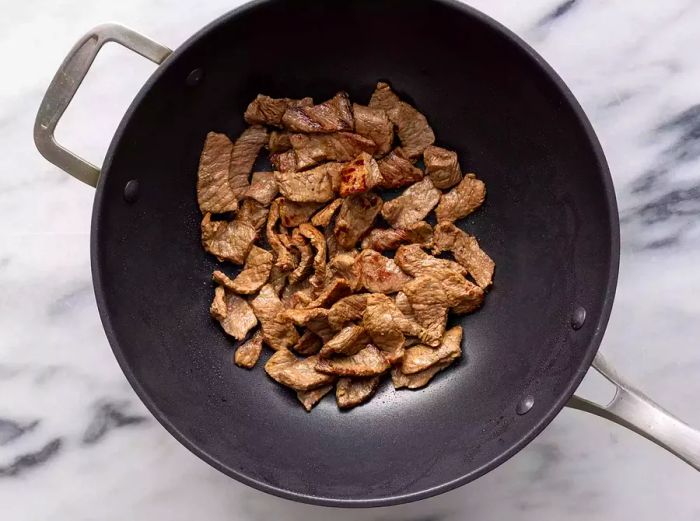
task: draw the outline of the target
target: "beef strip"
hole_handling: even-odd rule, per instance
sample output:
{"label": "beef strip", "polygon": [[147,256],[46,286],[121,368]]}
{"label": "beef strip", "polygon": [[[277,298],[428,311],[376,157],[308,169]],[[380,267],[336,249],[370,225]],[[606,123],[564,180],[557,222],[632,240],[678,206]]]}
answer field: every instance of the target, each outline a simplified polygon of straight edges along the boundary
{"label": "beef strip", "polygon": [[328,265],[330,271],[334,276],[342,278],[346,280],[353,291],[358,290],[361,286],[361,272],[359,263],[356,262],[357,255],[353,252],[345,252],[334,255]]}
{"label": "beef strip", "polygon": [[290,139],[296,158],[296,168],[305,169],[323,161],[350,161],[362,152],[373,154],[376,148],[373,141],[357,134],[349,132],[338,132],[330,134],[291,134]]}
{"label": "beef strip", "polygon": [[400,291],[395,294],[394,301],[396,306],[407,318],[414,319],[413,309],[408,298],[404,292]]}
{"label": "beef strip", "polygon": [[482,180],[476,179],[475,174],[467,174],[457,186],[450,191],[442,195],[435,211],[438,222],[451,222],[467,216],[481,206],[484,201],[486,193],[485,185]]}
{"label": "beef strip", "polygon": [[277,153],[284,152],[291,149],[291,143],[289,137],[290,133],[286,131],[280,131],[274,130],[270,132],[268,143],[267,147],[270,153]]}
{"label": "beef strip", "polygon": [[401,372],[406,375],[413,374],[420,372],[439,363],[450,362],[461,356],[461,350],[462,330],[461,326],[455,326],[446,332],[438,348],[434,348],[422,345],[413,346],[406,350],[401,366]]}
{"label": "beef strip", "polygon": [[233,145],[226,135],[209,131],[206,138],[199,162],[197,186],[197,196],[200,209],[202,213],[223,213],[235,211],[238,205],[238,198],[229,185],[228,178],[228,173]]}
{"label": "beef strip", "polygon": [[426,174],[431,178],[435,187],[444,190],[448,189],[459,183],[462,178],[461,171],[457,155],[455,152],[436,146],[428,146],[424,152],[424,161]]}
{"label": "beef strip", "polygon": [[317,335],[325,342],[330,340],[335,334],[328,322],[328,318],[329,310],[322,308],[305,308],[303,309],[287,309],[282,314],[283,318],[289,320],[297,326],[305,327]]}
{"label": "beef strip", "polygon": [[214,281],[230,290],[239,294],[248,295],[254,294],[268,281],[273,264],[273,253],[253,245],[248,255],[243,270],[232,280],[220,271],[214,271],[213,276]]}
{"label": "beef strip", "polygon": [[367,304],[367,298],[369,294],[365,293],[360,293],[347,296],[339,300],[331,306],[328,316],[328,321],[331,327],[337,331],[341,329],[345,326],[353,322],[361,320]]}
{"label": "beef strip", "polygon": [[376,150],[375,155],[379,157],[384,156],[391,148],[393,141],[393,125],[384,110],[380,108],[373,108],[357,104],[353,104],[353,113],[355,129],[356,133],[372,140],[376,146]]}
{"label": "beef strip", "polygon": [[256,238],[256,230],[252,225],[244,222],[228,221],[211,221],[211,213],[206,213],[201,223],[201,239],[203,248],[208,252],[214,255],[221,261],[227,260],[236,264],[243,264]]}
{"label": "beef strip", "polygon": [[353,355],[366,347],[370,343],[371,339],[364,328],[361,326],[351,325],[343,328],[331,339],[326,342],[322,347],[319,354],[323,358],[327,358],[337,354],[348,355]]}
{"label": "beef strip", "polygon": [[338,209],[339,209],[343,202],[343,198],[337,198],[330,203],[322,209],[317,212],[311,219],[311,225],[318,227],[325,227],[329,225],[333,217]]}
{"label": "beef strip", "polygon": [[309,279],[306,278],[296,283],[291,283],[285,286],[282,294],[281,301],[286,308],[291,308],[306,307],[313,301],[316,290],[310,283]]}
{"label": "beef strip", "polygon": [[325,164],[320,166],[303,172],[275,172],[275,177],[279,190],[280,194],[291,201],[298,202],[309,202],[324,203],[332,200],[335,196],[330,179],[328,175],[328,168]]}
{"label": "beef strip", "polygon": [[233,224],[238,224],[245,223],[251,225],[256,231],[256,233],[261,231],[267,220],[269,209],[257,201],[252,199],[244,199],[241,203],[237,214]]}
{"label": "beef strip", "polygon": [[269,206],[270,204],[278,194],[278,189],[273,172],[253,172],[251,183],[243,197],[252,199],[265,206]]}
{"label": "beef strip", "polygon": [[296,352],[302,355],[312,355],[319,352],[323,344],[323,342],[320,337],[311,331],[307,330],[301,336],[293,348]]}
{"label": "beef strip", "polygon": [[248,106],[244,114],[244,118],[246,122],[252,125],[267,125],[281,127],[283,115],[289,107],[314,105],[312,98],[304,98],[300,100],[296,100],[287,98],[273,98],[259,94]]}
{"label": "beef strip", "polygon": [[448,316],[449,300],[444,290],[442,282],[438,279],[429,275],[421,275],[404,285],[403,290],[407,296],[412,308],[416,321],[427,330],[428,334],[424,342],[434,347],[438,345],[444,333]]}
{"label": "beef strip", "polygon": [[367,193],[348,197],[344,199],[337,216],[334,231],[339,246],[345,249],[352,249],[361,238],[372,226],[377,215],[381,210],[383,202],[379,196],[371,192]]}
{"label": "beef strip", "polygon": [[403,245],[398,248],[394,257],[395,261],[402,270],[408,274],[414,277],[422,274],[429,273],[436,269],[441,269],[453,271],[462,275],[466,275],[467,271],[464,267],[456,262],[446,259],[440,259],[432,256],[425,252],[419,244],[411,244],[409,245]]}
{"label": "beef strip", "polygon": [[242,133],[233,145],[229,167],[228,178],[229,185],[234,194],[238,197],[243,197],[249,186],[249,178],[255,161],[261,149],[267,142],[268,138],[267,131],[264,127],[258,126],[251,126]]}
{"label": "beef strip", "polygon": [[269,156],[270,161],[276,171],[283,172],[292,172],[297,171],[297,158],[296,153],[292,150],[279,153],[274,153]]}
{"label": "beef strip", "polygon": [[414,374],[408,375],[403,374],[399,366],[393,367],[391,373],[392,382],[396,390],[402,388],[417,389],[425,386],[437,373],[451,365],[453,361],[451,360],[433,365],[429,368]]}
{"label": "beef strip", "polygon": [[427,177],[422,180],[410,186],[399,196],[385,203],[382,208],[382,216],[393,228],[406,228],[424,219],[440,200],[441,192],[434,187],[431,179]]}
{"label": "beef strip", "polygon": [[393,150],[386,156],[378,161],[378,165],[382,179],[380,187],[391,189],[398,188],[412,184],[424,178],[424,172],[419,168],[414,166],[404,155],[401,149],[398,148]]}
{"label": "beef strip", "polygon": [[265,343],[273,349],[278,350],[288,348],[296,344],[299,338],[298,333],[291,321],[281,315],[284,310],[284,306],[279,297],[274,287],[268,283],[262,287],[259,293],[250,303],[251,306],[260,323]]}
{"label": "beef strip", "polygon": [[268,242],[276,257],[275,265],[283,272],[288,272],[294,270],[294,259],[292,255],[285,246],[279,234],[275,231],[276,224],[280,217],[280,205],[283,200],[281,197],[272,202],[268,216],[266,227],[266,234]]}
{"label": "beef strip", "polygon": [[249,369],[255,366],[260,356],[262,350],[263,338],[262,332],[259,329],[249,340],[239,346],[236,350],[234,356],[234,363],[240,367],[248,368]]}
{"label": "beef strip", "polygon": [[334,388],[333,384],[329,384],[318,388],[307,391],[296,391],[297,398],[308,413],[326,394],[327,394]]}
{"label": "beef strip", "polygon": [[359,264],[361,284],[369,291],[373,293],[393,293],[402,289],[403,285],[410,281],[411,277],[407,275],[396,264],[393,259],[386,257],[373,250],[363,250],[355,261]]}
{"label": "beef strip", "polygon": [[244,339],[247,335],[249,331],[257,325],[258,321],[253,311],[246,300],[232,292],[227,290],[222,286],[215,287],[215,294],[210,309],[210,313],[215,319],[219,321],[225,332],[238,340]]}
{"label": "beef strip", "polygon": [[397,134],[402,144],[402,148],[407,157],[411,159],[419,157],[427,147],[433,144],[435,140],[435,136],[424,115],[407,103],[400,100],[398,96],[392,91],[390,85],[380,81],[370,99],[369,107],[385,110],[389,118],[396,126]]}
{"label": "beef strip", "polygon": [[298,391],[306,391],[329,385],[335,381],[334,376],[316,371],[315,367],[318,363],[318,359],[316,355],[303,359],[298,359],[293,353],[286,349],[281,349],[275,353],[270,357],[265,365],[265,370],[268,375],[279,383]]}
{"label": "beef strip", "polygon": [[310,245],[297,228],[292,232],[292,247],[299,251],[300,257],[299,264],[289,275],[289,281],[291,284],[295,284],[302,280],[311,272],[313,265],[314,255]]}
{"label": "beef strip", "polygon": [[354,126],[353,116],[349,99],[346,93],[340,92],[331,99],[317,105],[289,107],[282,117],[282,123],[285,128],[295,132],[318,133],[327,133],[341,131],[352,131]]}
{"label": "beef strip", "polygon": [[432,237],[433,231],[431,225],[424,221],[419,221],[405,228],[393,229],[395,228],[386,229],[376,228],[370,231],[369,235],[364,238],[361,244],[363,249],[372,249],[378,251],[394,250],[404,243],[415,243],[428,246],[432,245]]}
{"label": "beef strip", "polygon": [[467,269],[469,273],[481,288],[485,289],[491,285],[495,266],[494,262],[479,246],[477,239],[461,230],[448,221],[436,225],[435,231],[433,251],[437,253],[448,251],[452,252],[457,262]]}
{"label": "beef strip", "polygon": [[380,183],[382,179],[377,163],[371,155],[363,152],[350,162],[345,165],[340,174],[340,183],[339,192],[342,197],[366,192],[372,189]]}
{"label": "beef strip", "polygon": [[287,228],[291,228],[299,226],[300,224],[308,222],[311,217],[320,207],[323,203],[309,202],[294,202],[285,198],[281,198],[279,208],[281,224]]}
{"label": "beef strip", "polygon": [[373,345],[369,345],[352,356],[333,358],[321,358],[316,362],[315,369],[319,372],[331,375],[358,377],[366,377],[379,375],[387,371],[391,366],[379,349]]}
{"label": "beef strip", "polygon": [[338,300],[352,293],[352,289],[346,280],[341,278],[334,278],[324,287],[313,301],[307,304],[307,307],[330,307]]}
{"label": "beef strip", "polygon": [[350,378],[344,377],[339,379],[336,385],[336,399],[338,406],[342,409],[346,409],[354,407],[367,401],[371,398],[378,388],[381,381],[381,376],[375,376],[364,378]]}
{"label": "beef strip", "polygon": [[325,236],[315,227],[308,223],[302,223],[299,227],[299,233],[310,241],[311,245],[316,251],[313,262],[314,272],[310,280],[311,284],[317,288],[321,287],[325,281],[326,275],[326,266],[327,258]]}

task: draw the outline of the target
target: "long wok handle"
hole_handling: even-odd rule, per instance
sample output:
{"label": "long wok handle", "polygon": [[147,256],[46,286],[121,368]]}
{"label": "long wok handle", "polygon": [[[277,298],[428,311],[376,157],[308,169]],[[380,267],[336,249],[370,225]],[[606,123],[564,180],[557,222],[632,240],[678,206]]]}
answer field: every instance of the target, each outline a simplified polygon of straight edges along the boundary
{"label": "long wok handle", "polygon": [[95,27],[79,40],[62,63],[49,86],[40,106],[34,126],[34,139],[39,152],[49,161],[76,178],[94,187],[98,181],[100,169],[57,143],[53,134],[58,122],[66,110],[102,46],[112,40],[154,62],[159,65],[171,54],[171,50],[126,27],[111,23]]}
{"label": "long wok handle", "polygon": [[672,453],[696,469],[700,471],[700,432],[686,424],[665,410],[620,376],[617,372],[602,355],[598,354],[593,363],[593,367],[616,387],[615,396],[608,405],[600,405],[575,395],[570,400],[567,406],[597,415],[627,428],[641,435]]}

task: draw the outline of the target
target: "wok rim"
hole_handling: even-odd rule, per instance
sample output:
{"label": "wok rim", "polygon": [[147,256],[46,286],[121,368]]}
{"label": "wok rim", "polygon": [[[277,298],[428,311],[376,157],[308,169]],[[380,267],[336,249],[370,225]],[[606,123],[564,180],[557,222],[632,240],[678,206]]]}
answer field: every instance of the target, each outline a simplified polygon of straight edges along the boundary
{"label": "wok rim", "polygon": [[485,464],[457,478],[423,490],[382,497],[352,499],[312,495],[289,490],[261,481],[230,467],[204,451],[184,434],[161,412],[132,371],[122,353],[108,314],[99,261],[97,232],[103,208],[105,182],[112,164],[116,149],[134,112],[152,86],[158,82],[171,62],[176,59],[214,28],[247,11],[274,0],[254,0],[224,14],[197,31],[173,52],[154,72],[144,84],[125,113],[113,137],[105,157],[95,196],[91,223],[90,246],[92,278],[98,310],[108,341],[122,371],[138,397],[160,424],[179,442],[197,457],[224,474],[255,489],[281,498],[319,506],[350,508],[361,508],[391,506],[426,499],[449,491],[475,480],[499,466],[519,452],[534,439],[553,421],[577,389],[591,365],[603,338],[611,313],[615,295],[619,270],[620,250],[619,216],[614,187],[608,164],[597,136],[587,116],[570,89],[550,65],[532,48],[511,30],[479,10],[455,0],[427,0],[456,10],[493,30],[532,61],[533,70],[537,68],[554,84],[568,104],[584,132],[598,164],[610,218],[610,267],[605,288],[600,288],[604,295],[600,318],[593,326],[594,330],[580,368],[556,401],[548,410],[538,412],[540,419],[519,441]]}

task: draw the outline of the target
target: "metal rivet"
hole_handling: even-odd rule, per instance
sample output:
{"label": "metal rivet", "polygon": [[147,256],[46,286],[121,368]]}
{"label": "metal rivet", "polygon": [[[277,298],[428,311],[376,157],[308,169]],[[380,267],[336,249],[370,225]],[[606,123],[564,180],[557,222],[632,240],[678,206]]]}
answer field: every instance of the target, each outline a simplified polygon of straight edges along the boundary
{"label": "metal rivet", "polygon": [[139,184],[137,180],[133,179],[126,183],[123,194],[124,200],[128,203],[134,203],[138,199],[139,191]]}
{"label": "metal rivet", "polygon": [[534,405],[534,398],[531,394],[525,397],[517,404],[516,409],[517,414],[522,415],[526,414],[531,410]]}
{"label": "metal rivet", "polygon": [[186,85],[192,87],[198,85],[201,81],[203,77],[203,69],[197,68],[190,72],[186,79]]}
{"label": "metal rivet", "polygon": [[586,312],[585,308],[579,306],[574,312],[571,319],[571,325],[574,330],[578,330],[584,325],[586,318]]}

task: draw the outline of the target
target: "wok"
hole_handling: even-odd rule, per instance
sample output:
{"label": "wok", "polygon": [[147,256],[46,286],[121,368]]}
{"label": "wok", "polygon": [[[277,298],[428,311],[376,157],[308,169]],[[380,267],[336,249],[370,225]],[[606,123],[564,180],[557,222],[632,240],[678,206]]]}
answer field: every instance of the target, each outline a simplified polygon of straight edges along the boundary
{"label": "wok", "polygon": [[[499,24],[467,6],[445,1],[358,0],[344,3],[270,0],[251,3],[214,21],[173,52],[127,28],[112,24],[98,26],[81,39],[61,65],[40,107],[34,131],[37,148],[50,161],[77,178],[96,187],[91,236],[92,271],[96,298],[106,334],[127,379],[154,416],[185,446],[221,472],[261,490],[295,500],[333,506],[380,506],[426,498],[469,482],[507,460],[540,433],[566,404],[594,413],[635,430],[700,469],[700,434],[664,411],[620,377],[597,352],[613,303],[619,260],[619,226],[614,190],[603,152],[585,114],[560,78],[532,49]],[[464,168],[478,173],[490,190],[485,205],[461,226],[476,235],[497,264],[495,284],[482,311],[456,320],[464,327],[464,360],[422,390],[395,392],[387,381],[368,405],[340,413],[330,398],[306,414],[289,391],[266,377],[260,366],[247,372],[232,365],[232,345],[207,314],[212,295],[210,276],[217,263],[201,249],[195,187],[198,158],[207,131],[214,130],[234,138],[245,128],[241,113],[257,93],[322,100],[345,88],[356,101],[367,100],[377,80],[385,80],[429,118],[441,145],[457,151]],[[53,131],[103,43],[114,41],[159,64],[124,116],[100,170],[54,142]],[[612,403],[600,406],[573,395],[591,364],[618,387]]]}

